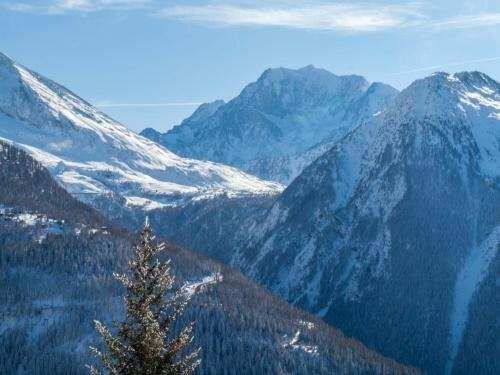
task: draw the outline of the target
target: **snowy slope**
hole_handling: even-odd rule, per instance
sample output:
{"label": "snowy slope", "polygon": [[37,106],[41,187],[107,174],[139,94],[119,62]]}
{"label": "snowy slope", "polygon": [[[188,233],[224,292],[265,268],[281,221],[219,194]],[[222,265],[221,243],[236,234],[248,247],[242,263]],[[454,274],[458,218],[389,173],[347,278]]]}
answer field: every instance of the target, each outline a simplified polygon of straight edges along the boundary
{"label": "snowy slope", "polygon": [[223,191],[230,195],[263,194],[280,192],[281,187],[277,184],[263,181],[233,168],[213,163],[181,158],[163,147],[127,129],[90,105],[63,87],[14,62],[7,56],[0,54],[0,138],[13,142],[26,150],[43,163],[67,190],[82,197],[90,197],[97,194],[117,193],[125,198],[126,204],[146,208],[154,208],[165,204],[176,203],[185,198],[209,196]]}
{"label": "snowy slope", "polygon": [[188,119],[163,135],[148,129],[141,134],[162,144],[183,156],[220,162],[237,167],[266,179],[288,183],[292,180],[325,149],[360,122],[385,108],[397,94],[397,90],[387,85],[376,83],[371,84],[360,76],[337,76],[325,70],[308,66],[297,70],[281,68],[266,70],[256,82],[250,84],[235,98],[227,103],[220,101],[203,105]]}
{"label": "snowy slope", "polygon": [[458,354],[459,347],[463,339],[465,330],[468,323],[469,306],[473,300],[474,294],[481,284],[484,278],[488,273],[489,268],[493,259],[498,253],[500,241],[500,227],[496,227],[493,231],[478,247],[471,250],[462,267],[456,281],[455,286],[453,309],[450,321],[450,331],[451,335],[450,342],[450,354],[445,369],[445,375],[451,374],[455,360]]}
{"label": "snowy slope", "polygon": [[387,355],[418,366],[432,374],[449,373],[461,373],[455,362],[472,364],[477,373],[498,373],[497,362],[482,359],[495,357],[494,347],[500,343],[500,321],[491,321],[492,330],[482,332],[494,342],[480,357],[474,351],[462,352],[462,346],[472,348],[480,342],[464,341],[464,332],[480,329],[468,325],[468,309],[487,315],[494,305],[492,301],[476,298],[498,254],[499,239],[497,229],[500,223],[500,84],[482,73],[466,72],[452,75],[441,72],[415,82],[398,96],[387,110],[373,117],[348,134],[305,170],[283,193],[264,219],[255,219],[245,245],[232,262],[261,283],[297,305],[305,307]]}

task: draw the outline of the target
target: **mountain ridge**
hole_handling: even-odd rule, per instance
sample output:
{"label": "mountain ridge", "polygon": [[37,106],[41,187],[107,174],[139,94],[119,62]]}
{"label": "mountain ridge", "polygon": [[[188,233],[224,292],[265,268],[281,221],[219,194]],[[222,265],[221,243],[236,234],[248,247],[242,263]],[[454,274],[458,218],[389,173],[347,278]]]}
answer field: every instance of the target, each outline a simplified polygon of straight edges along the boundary
{"label": "mountain ridge", "polygon": [[[253,278],[293,303],[311,310],[386,354],[414,364],[431,373],[461,373],[465,367],[454,368],[454,360],[460,357],[459,364],[472,363],[483,373],[495,372],[500,363],[470,355],[466,361],[461,350],[470,329],[466,312],[479,303],[485,314],[496,305],[475,300],[476,292],[500,275],[495,267],[500,239],[494,235],[500,226],[500,214],[492,208],[500,203],[499,173],[500,157],[500,92],[498,83],[480,73],[438,74],[414,82],[398,96],[387,110],[349,133],[303,172],[283,193],[262,221],[255,223],[246,246],[232,262]],[[406,321],[386,326],[390,339],[377,335],[378,330],[403,312]],[[433,342],[429,341],[429,329],[419,325],[414,310],[428,319],[433,331]],[[414,330],[407,350],[393,346]],[[454,285],[459,281],[473,290],[465,297],[461,294],[464,287]],[[472,251],[485,251],[479,258],[470,255]],[[414,302],[405,296],[413,293],[419,295]],[[399,298],[395,308],[389,307],[392,298]],[[484,358],[491,358],[493,352],[485,348]]]}
{"label": "mountain ridge", "polygon": [[111,193],[122,195],[125,205],[142,209],[171,204],[182,204],[185,199],[209,197],[222,191],[232,194],[275,194],[281,190],[279,184],[264,181],[233,168],[214,163],[182,158],[163,147],[127,129],[58,84],[16,63],[5,55],[0,56],[0,138],[14,143],[28,151],[52,171],[58,182],[67,187],[69,191],[84,198]]}
{"label": "mountain ridge", "polygon": [[323,143],[332,143],[361,121],[384,109],[397,93],[396,89],[381,83],[370,83],[364,78],[358,75],[338,76],[323,69],[308,66],[300,69],[272,68],[265,70],[258,79],[244,88],[239,95],[225,104],[218,102],[217,109],[211,115],[194,120],[190,118],[162,135],[149,129],[142,135],[152,136],[154,140],[182,155],[202,159],[216,161],[237,167],[266,179],[288,183],[299,174],[303,167],[313,161],[317,153],[307,151],[316,146],[321,147]]}

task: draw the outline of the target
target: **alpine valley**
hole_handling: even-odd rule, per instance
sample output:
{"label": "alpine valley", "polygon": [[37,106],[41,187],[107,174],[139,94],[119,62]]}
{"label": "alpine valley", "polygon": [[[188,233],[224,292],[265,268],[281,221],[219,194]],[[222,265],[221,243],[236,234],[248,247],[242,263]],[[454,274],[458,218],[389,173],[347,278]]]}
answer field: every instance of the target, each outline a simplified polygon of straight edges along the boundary
{"label": "alpine valley", "polygon": [[[90,207],[76,200],[54,181],[46,168],[23,151],[0,141],[0,260],[0,369],[2,374],[86,374],[85,364],[93,362],[88,346],[99,342],[92,321],[96,317],[106,317],[106,324],[123,316],[122,289],[111,273],[125,270],[133,239],[132,235],[109,222]],[[419,371],[414,368],[403,366],[368,349],[358,341],[348,338],[319,319],[295,308],[254,284],[235,270],[169,243],[166,254],[172,261],[179,288],[192,297],[187,310],[176,322],[175,332],[194,319],[197,323],[192,345],[202,347],[199,374],[261,374],[265,373],[302,374],[400,374],[419,375]]]}
{"label": "alpine valley", "polygon": [[[340,76],[309,66],[299,69],[268,69],[233,100],[202,104],[191,116],[165,134],[147,128],[138,136],[65,88],[0,54],[0,240],[0,345],[6,349],[0,356],[0,373],[83,373],[88,359],[85,349],[95,338],[91,322],[97,316],[121,316],[118,286],[111,280],[111,272],[125,268],[132,232],[138,229],[147,215],[155,232],[173,243],[168,247],[179,282],[193,296],[185,320],[198,320],[194,343],[203,347],[200,374],[419,374],[500,374],[500,84],[481,72],[437,73],[415,82],[401,92],[383,83],[370,83],[360,75]],[[32,359],[20,367],[23,357]]]}

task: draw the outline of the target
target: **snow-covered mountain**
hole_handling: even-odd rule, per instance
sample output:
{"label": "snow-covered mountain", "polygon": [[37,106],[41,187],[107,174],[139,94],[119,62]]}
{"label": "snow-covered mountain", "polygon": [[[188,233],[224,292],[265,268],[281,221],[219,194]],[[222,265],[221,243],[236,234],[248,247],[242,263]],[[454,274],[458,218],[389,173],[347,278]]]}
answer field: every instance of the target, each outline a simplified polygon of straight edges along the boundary
{"label": "snow-covered mountain", "polygon": [[289,183],[295,177],[325,149],[324,143],[331,144],[360,122],[385,108],[397,94],[397,90],[381,83],[370,83],[360,76],[337,76],[325,70],[309,66],[296,70],[281,68],[266,70],[256,82],[250,84],[235,98],[227,103],[220,101],[202,105],[193,115],[166,133],[161,134],[151,129],[145,129],[141,134],[162,144],[182,156],[219,162],[237,167],[266,179]]}
{"label": "snow-covered mountain", "polygon": [[7,56],[0,54],[0,138],[12,142],[26,150],[46,166],[60,183],[72,193],[88,201],[97,196],[112,194],[127,206],[149,209],[168,204],[178,203],[188,199],[205,197],[224,192],[231,196],[277,193],[282,189],[279,184],[264,181],[233,168],[215,163],[182,158],[163,147],[127,129],[60,85],[16,63]]}
{"label": "snow-covered mountain", "polygon": [[500,85],[481,72],[451,74],[439,73],[415,82],[400,94],[386,111],[357,127],[305,170],[285,191],[263,219],[255,220],[247,243],[233,262],[254,278],[288,300],[315,313],[385,354],[420,367],[432,374],[499,373],[500,318],[494,312],[499,310],[500,252]]}

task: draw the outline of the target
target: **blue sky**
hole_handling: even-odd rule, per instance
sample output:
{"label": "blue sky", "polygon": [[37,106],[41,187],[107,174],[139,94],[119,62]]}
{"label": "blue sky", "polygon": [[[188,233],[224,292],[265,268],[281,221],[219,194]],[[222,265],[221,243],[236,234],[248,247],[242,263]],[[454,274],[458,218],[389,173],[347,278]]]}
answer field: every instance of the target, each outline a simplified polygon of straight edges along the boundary
{"label": "blue sky", "polygon": [[416,79],[438,70],[447,71],[480,70],[500,81],[500,1],[473,0],[397,1],[312,1],[266,0],[241,1],[77,0],[16,1],[0,0],[0,49],[19,62],[53,79],[69,88],[137,132],[149,125],[163,131],[179,122],[196,108],[197,103],[223,98],[227,100],[238,94],[245,85],[254,80],[267,68],[281,66],[296,68],[310,64],[327,69],[337,74],[361,74],[371,81],[382,81],[401,89]]}

